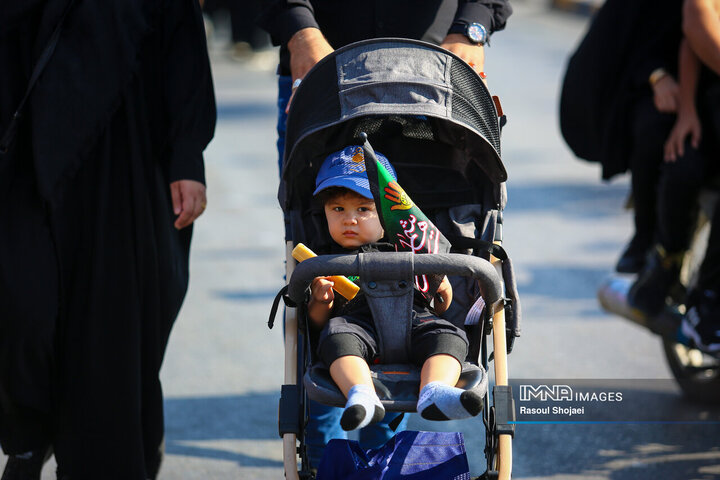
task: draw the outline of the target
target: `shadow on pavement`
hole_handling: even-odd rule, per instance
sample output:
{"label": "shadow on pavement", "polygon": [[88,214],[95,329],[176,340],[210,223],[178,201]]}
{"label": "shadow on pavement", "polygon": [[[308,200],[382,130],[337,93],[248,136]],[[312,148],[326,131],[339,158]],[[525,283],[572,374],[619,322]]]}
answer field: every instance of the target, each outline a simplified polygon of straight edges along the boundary
{"label": "shadow on pavement", "polygon": [[166,453],[173,455],[188,456],[233,461],[243,466],[264,467],[275,467],[282,466],[282,461],[272,459],[277,448],[270,443],[279,442],[276,423],[279,393],[252,393],[245,395],[239,395],[212,397],[165,398],[166,437]]}

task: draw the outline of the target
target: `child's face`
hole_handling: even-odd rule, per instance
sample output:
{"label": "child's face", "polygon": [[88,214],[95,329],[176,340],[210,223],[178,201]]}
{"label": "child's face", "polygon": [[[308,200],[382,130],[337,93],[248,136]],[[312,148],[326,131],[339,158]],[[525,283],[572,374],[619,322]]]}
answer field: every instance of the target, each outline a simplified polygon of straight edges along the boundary
{"label": "child's face", "polygon": [[326,202],[324,207],[330,235],[335,242],[345,248],[354,248],[380,240],[384,234],[373,200],[351,193],[335,196]]}

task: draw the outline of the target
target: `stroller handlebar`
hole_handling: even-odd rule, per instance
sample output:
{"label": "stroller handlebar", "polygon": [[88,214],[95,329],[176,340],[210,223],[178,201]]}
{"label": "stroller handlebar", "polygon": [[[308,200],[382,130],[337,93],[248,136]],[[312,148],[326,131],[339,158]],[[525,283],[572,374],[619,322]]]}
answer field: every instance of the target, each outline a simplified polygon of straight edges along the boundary
{"label": "stroller handlebar", "polygon": [[[370,254],[366,254],[366,266],[369,259],[379,267],[376,271],[383,272],[382,266],[397,260],[397,255],[406,255],[413,260],[415,275],[433,274],[472,277],[478,281],[480,292],[487,305],[495,305],[502,297],[502,281],[497,272],[490,262],[481,258],[462,254],[419,254],[415,255],[405,252],[377,252]],[[336,275],[355,276],[360,274],[360,263],[358,254],[353,255],[326,255],[309,258],[296,266],[289,283],[288,296],[296,303],[301,303],[305,298],[305,292],[315,277]],[[377,276],[374,280],[390,280],[396,278],[401,281],[399,274],[393,275],[385,270],[386,274]]]}

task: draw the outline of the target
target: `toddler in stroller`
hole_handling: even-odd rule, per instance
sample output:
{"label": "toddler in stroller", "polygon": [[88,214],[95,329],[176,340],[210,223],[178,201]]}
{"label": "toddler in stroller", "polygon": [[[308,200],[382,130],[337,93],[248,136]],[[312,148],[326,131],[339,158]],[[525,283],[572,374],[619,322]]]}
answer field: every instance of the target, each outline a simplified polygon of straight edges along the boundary
{"label": "toddler in stroller", "polygon": [[[326,277],[317,277],[312,281],[311,296],[307,306],[309,318],[316,327],[323,327],[318,346],[319,356],[329,368],[330,375],[348,400],[340,424],[345,431],[360,428],[384,418],[385,410],[375,391],[368,363],[379,362],[377,333],[372,320],[372,314],[362,292],[347,303],[335,298],[332,279]],[[439,313],[444,312],[450,304],[452,288],[445,276],[436,291],[424,295],[418,290],[414,294],[411,334],[411,360],[421,368],[420,392],[417,410],[425,418],[431,420],[460,419],[478,415],[483,406],[483,396],[475,390],[463,390],[455,387],[460,376],[462,363],[467,353],[468,341],[463,329],[438,316],[426,299],[436,295]],[[382,240],[384,233],[369,186],[362,146],[350,146],[327,157],[319,171],[314,194],[323,208],[327,222],[329,233],[335,243],[344,249],[368,252],[379,249],[374,244]],[[378,153],[378,160],[395,179],[393,168],[384,156]]]}
{"label": "toddler in stroller", "polygon": [[[285,382],[281,389],[279,428],[283,441],[286,478],[313,478],[306,451],[307,399],[338,407],[349,406],[345,426],[353,429],[371,421],[382,412],[420,412],[429,418],[481,416],[486,432],[485,453],[488,477],[510,478],[514,409],[510,388],[507,384],[507,355],[519,330],[519,305],[510,261],[502,248],[502,212],[506,199],[504,183],[507,176],[499,155],[500,116],[483,82],[469,66],[449,52],[429,44],[412,40],[376,39],[349,45],[334,52],[316,65],[296,91],[287,122],[286,146],[279,199],[286,216],[287,266],[288,284],[275,300],[285,299]],[[372,245],[378,251],[362,252],[382,236],[376,222],[363,237],[351,235],[353,242],[335,239],[325,208],[329,199],[346,198],[349,206],[364,212],[367,207],[354,195],[339,196],[315,183],[329,154],[333,159],[349,145],[362,144],[367,157],[370,142],[391,159],[402,187],[454,246],[449,254],[415,255],[410,252],[383,251],[381,244]],[[326,366],[315,357],[319,345],[320,358],[329,352],[326,362],[354,356],[364,375],[369,367],[372,388],[355,409],[350,390],[360,380],[338,385]],[[361,315],[344,314],[343,308],[354,309],[353,301],[342,307],[338,296],[330,294],[329,275],[359,276],[358,284],[370,308]],[[369,341],[348,340],[357,355],[344,354],[343,342],[324,345],[335,324],[347,329],[351,316],[359,323],[371,317],[374,329]],[[415,277],[423,275],[447,276],[452,287],[439,288],[443,303],[435,299],[435,313],[414,292]],[[412,336],[424,315],[432,319],[430,329],[446,321],[448,345],[422,347]],[[452,379],[428,374],[426,395],[419,395],[423,365],[428,358],[449,360]],[[302,241],[320,255],[296,265],[290,252]],[[493,360],[496,379],[490,406],[487,369]],[[479,296],[485,301],[484,310],[476,309]],[[325,331],[318,336],[318,327],[328,320]],[[341,246],[362,251],[352,254]],[[443,387],[432,393],[437,380]],[[452,384],[460,363],[459,379]],[[492,332],[492,351],[487,339]],[[356,330],[361,337],[367,328]],[[376,353],[383,363],[375,364]]]}

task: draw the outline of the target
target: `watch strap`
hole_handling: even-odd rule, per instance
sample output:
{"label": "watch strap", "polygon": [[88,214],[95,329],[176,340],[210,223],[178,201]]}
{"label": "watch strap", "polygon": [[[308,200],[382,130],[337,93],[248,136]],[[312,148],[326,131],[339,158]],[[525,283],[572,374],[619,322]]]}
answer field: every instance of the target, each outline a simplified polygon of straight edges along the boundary
{"label": "watch strap", "polygon": [[468,24],[463,22],[457,22],[453,23],[448,31],[448,34],[461,34],[465,35],[466,33],[467,28]]}
{"label": "watch strap", "polygon": [[[477,23],[473,23],[469,24],[465,22],[454,22],[448,31],[448,34],[462,34],[473,44],[482,46],[483,45],[488,44],[489,36],[487,30],[484,25]],[[479,40],[479,41],[471,37],[470,28],[476,28],[480,29],[483,33],[483,39]]]}

